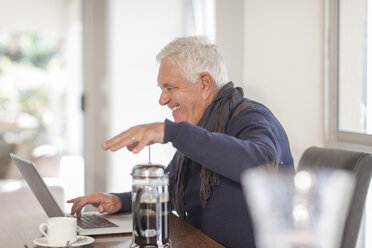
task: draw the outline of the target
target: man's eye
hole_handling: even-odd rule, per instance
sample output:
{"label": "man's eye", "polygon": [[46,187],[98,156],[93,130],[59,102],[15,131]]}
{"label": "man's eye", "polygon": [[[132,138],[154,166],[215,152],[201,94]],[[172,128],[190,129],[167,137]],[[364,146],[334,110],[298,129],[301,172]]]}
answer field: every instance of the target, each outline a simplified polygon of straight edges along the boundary
{"label": "man's eye", "polygon": [[164,89],[169,92],[175,90],[177,87],[171,85],[165,84],[167,85],[160,85],[158,86],[162,89]]}

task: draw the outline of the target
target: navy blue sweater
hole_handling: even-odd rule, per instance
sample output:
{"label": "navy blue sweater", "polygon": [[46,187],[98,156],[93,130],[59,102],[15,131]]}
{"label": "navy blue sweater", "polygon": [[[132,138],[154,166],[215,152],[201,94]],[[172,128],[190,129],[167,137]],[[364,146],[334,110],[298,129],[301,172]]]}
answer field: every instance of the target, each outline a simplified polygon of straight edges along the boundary
{"label": "navy blue sweater", "polygon": [[[171,142],[176,149],[191,159],[188,170],[185,193],[185,201],[186,221],[193,225],[221,244],[227,247],[255,247],[251,220],[240,182],[242,172],[247,169],[274,163],[280,169],[294,170],[293,161],[287,136],[281,124],[267,108],[261,104],[244,98],[243,100],[250,105],[232,116],[226,126],[226,133],[212,133],[203,128],[184,122],[175,123],[168,120],[165,121],[165,134],[164,143]],[[199,197],[201,181],[200,175],[201,165],[217,173],[220,179],[210,196],[207,206],[203,208]],[[178,151],[167,168],[170,174],[170,193],[173,187],[178,155]],[[131,196],[129,192],[118,194],[122,201],[122,211],[131,211]]]}

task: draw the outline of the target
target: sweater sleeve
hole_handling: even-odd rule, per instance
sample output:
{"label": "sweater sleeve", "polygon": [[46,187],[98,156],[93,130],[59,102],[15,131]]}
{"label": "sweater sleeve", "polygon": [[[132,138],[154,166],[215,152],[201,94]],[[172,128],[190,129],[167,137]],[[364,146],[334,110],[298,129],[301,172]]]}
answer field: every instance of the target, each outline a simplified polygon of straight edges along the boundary
{"label": "sweater sleeve", "polygon": [[232,119],[227,128],[226,134],[210,132],[204,128],[185,122],[176,123],[165,119],[165,134],[164,143],[171,142],[174,147],[191,159],[223,176],[239,182],[241,174],[244,170],[264,164],[269,163],[277,163],[278,154],[280,149],[279,146],[281,137],[274,122],[266,115],[256,111],[243,111],[246,113],[240,114]]}
{"label": "sweater sleeve", "polygon": [[127,192],[123,193],[112,193],[116,195],[120,198],[121,203],[121,207],[119,211],[117,212],[131,212],[132,210],[132,199],[131,201],[132,196],[131,192]]}

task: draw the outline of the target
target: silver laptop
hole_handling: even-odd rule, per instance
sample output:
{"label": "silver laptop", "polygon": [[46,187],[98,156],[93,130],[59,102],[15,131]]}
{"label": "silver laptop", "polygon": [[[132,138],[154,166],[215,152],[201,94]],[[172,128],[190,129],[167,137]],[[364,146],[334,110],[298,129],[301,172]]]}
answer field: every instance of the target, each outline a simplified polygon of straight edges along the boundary
{"label": "silver laptop", "polygon": [[[119,233],[128,233],[132,232],[132,219],[131,214],[101,214],[97,212],[85,212],[82,216],[82,218],[78,220],[78,235],[93,235]],[[32,162],[19,157],[11,153],[10,155],[13,161],[25,179],[37,199],[48,216],[48,217],[69,216],[63,212],[50,192],[47,186]]]}

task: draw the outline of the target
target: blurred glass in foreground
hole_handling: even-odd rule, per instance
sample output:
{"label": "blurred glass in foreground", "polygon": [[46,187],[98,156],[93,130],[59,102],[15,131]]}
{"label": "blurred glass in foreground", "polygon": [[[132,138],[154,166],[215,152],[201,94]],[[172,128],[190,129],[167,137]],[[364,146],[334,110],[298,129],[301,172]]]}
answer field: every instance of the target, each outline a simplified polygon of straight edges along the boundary
{"label": "blurred glass in foreground", "polygon": [[327,169],[315,171],[302,170],[296,173],[291,173],[279,172],[258,168],[247,170],[242,176],[242,183],[243,187],[254,226],[256,246],[259,248],[329,248],[338,247],[346,217],[346,212],[349,206],[355,182],[354,176],[349,172],[341,170],[331,170]]}

